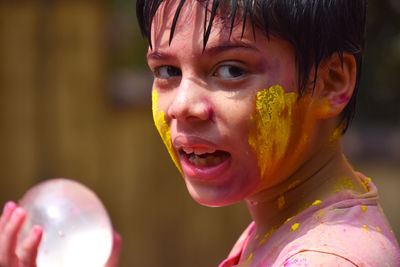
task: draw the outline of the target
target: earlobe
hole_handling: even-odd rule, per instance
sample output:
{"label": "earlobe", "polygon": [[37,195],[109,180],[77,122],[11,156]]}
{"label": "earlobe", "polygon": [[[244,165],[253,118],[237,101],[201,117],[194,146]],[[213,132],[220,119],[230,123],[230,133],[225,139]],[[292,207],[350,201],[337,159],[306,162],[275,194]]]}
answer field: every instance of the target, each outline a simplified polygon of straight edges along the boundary
{"label": "earlobe", "polygon": [[317,79],[318,87],[318,101],[321,106],[319,114],[319,118],[327,118],[339,115],[347,105],[353,93],[356,81],[356,72],[357,72],[355,59],[353,55],[344,52],[342,61],[337,53],[333,55],[322,62],[318,70],[318,75]]}

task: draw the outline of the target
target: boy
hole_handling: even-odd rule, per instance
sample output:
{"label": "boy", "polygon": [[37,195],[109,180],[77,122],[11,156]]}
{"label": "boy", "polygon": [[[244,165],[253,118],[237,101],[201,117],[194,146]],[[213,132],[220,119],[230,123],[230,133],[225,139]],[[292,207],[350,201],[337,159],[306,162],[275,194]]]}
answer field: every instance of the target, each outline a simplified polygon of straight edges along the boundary
{"label": "boy", "polygon": [[153,115],[158,130],[192,197],[201,204],[211,206],[222,206],[245,200],[253,221],[239,239],[228,257],[220,266],[348,266],[400,266],[400,251],[389,225],[379,205],[376,188],[369,179],[353,170],[342,154],[340,137],[346,130],[353,116],[360,75],[364,43],[366,0],[206,0],[137,0],[137,13],[142,32],[149,41],[148,64],[154,74],[153,93]]}

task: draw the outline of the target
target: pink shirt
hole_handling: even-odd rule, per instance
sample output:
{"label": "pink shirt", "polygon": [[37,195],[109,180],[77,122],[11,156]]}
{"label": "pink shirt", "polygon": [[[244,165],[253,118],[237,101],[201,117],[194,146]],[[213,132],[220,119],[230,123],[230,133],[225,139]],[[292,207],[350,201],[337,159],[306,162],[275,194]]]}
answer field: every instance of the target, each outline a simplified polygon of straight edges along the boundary
{"label": "pink shirt", "polygon": [[[278,228],[260,247],[243,266],[314,266],[321,263],[330,264],[326,266],[400,266],[400,251],[399,246],[388,222],[378,202],[378,193],[374,184],[364,176],[360,175],[370,191],[362,195],[349,190],[344,190],[337,193],[323,202],[319,202],[294,217],[289,221]],[[255,227],[253,221],[240,237],[228,257],[218,267],[224,267],[237,266],[244,247]]]}

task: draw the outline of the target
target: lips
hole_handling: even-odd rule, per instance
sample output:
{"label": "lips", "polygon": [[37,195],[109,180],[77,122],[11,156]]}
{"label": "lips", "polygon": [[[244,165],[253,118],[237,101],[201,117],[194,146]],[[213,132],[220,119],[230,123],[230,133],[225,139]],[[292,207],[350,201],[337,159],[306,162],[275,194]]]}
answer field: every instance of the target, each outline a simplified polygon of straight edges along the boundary
{"label": "lips", "polygon": [[174,145],[178,152],[184,173],[191,178],[203,180],[214,180],[219,179],[220,175],[229,168],[231,159],[231,154],[228,152],[220,149],[210,141],[196,137],[179,136],[173,140]]}

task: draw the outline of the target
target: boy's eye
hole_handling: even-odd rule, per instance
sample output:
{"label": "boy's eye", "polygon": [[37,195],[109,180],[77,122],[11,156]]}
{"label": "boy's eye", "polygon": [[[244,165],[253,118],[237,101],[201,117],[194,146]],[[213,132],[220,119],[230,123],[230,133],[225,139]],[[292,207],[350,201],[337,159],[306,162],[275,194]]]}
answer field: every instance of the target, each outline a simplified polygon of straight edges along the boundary
{"label": "boy's eye", "polygon": [[245,74],[245,72],[242,68],[232,65],[223,65],[219,67],[218,67],[214,73],[213,75],[219,78],[227,80],[232,79],[238,78]]}
{"label": "boy's eye", "polygon": [[181,76],[181,74],[182,74],[180,69],[176,67],[172,66],[159,66],[161,67],[157,67],[154,71],[154,74],[156,78],[165,79],[174,78],[172,77]]}

